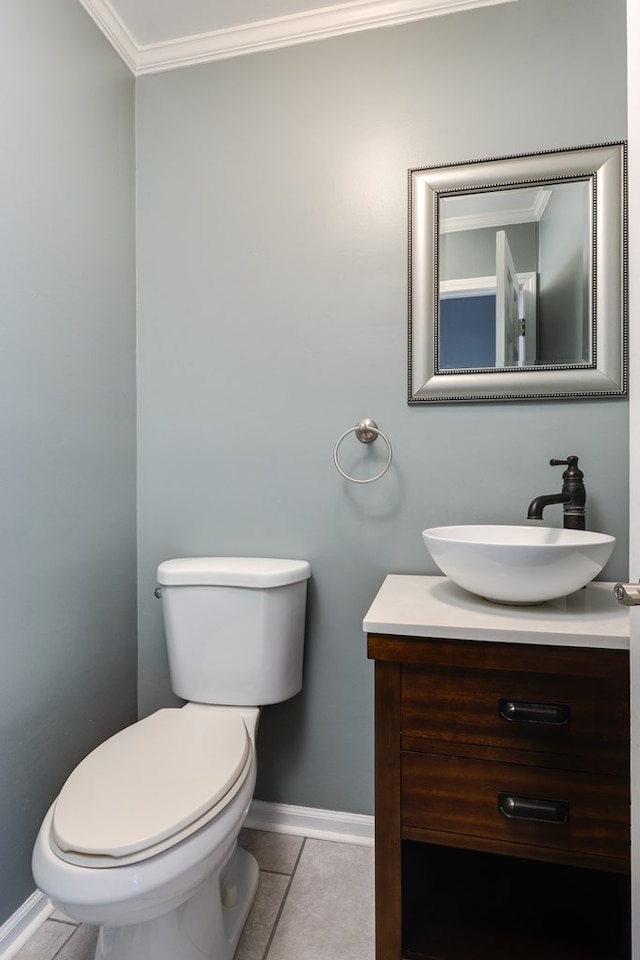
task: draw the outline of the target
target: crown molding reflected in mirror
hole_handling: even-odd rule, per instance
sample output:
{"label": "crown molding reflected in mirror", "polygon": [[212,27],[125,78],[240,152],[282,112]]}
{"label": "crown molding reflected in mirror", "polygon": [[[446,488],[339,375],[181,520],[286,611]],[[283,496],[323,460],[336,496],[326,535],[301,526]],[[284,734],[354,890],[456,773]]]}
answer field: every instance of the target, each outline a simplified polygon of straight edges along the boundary
{"label": "crown molding reflected in mirror", "polygon": [[409,170],[409,402],[592,397],[625,395],[627,387],[627,237],[626,144],[620,142]]}

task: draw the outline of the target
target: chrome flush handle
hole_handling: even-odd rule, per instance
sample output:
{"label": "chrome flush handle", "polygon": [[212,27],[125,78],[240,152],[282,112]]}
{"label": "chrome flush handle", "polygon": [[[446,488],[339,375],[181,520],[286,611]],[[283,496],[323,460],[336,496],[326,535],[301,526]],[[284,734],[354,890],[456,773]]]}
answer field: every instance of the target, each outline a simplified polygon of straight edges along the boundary
{"label": "chrome flush handle", "polygon": [[616,583],[614,587],[614,594],[619,603],[628,606],[633,606],[640,605],[640,584],[630,584]]}

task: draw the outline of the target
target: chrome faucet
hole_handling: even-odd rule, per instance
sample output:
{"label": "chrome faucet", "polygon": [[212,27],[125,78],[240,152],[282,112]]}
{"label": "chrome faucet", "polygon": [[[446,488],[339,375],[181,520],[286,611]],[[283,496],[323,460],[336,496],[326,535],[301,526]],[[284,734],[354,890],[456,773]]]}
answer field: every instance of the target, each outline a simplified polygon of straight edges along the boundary
{"label": "chrome faucet", "polygon": [[567,469],[562,473],[563,481],[561,493],[537,496],[529,505],[527,519],[538,520],[543,520],[543,511],[546,506],[559,503],[563,503],[563,528],[585,530],[585,514],[586,492],[583,480],[584,474],[578,467],[578,457],[570,454],[566,460],[550,459],[550,466],[566,465]]}

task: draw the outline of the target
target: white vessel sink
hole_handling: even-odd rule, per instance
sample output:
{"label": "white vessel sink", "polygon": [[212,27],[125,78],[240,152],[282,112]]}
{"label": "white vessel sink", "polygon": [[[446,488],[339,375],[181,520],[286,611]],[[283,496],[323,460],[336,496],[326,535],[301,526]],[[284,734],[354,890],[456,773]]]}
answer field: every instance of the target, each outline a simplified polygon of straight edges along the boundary
{"label": "white vessel sink", "polygon": [[615,543],[615,537],[594,532],[533,526],[501,525],[462,525],[431,528],[423,531],[422,535],[428,551],[442,572],[460,587],[491,601],[510,604],[536,604],[564,596],[579,589],[596,577],[611,556]]}

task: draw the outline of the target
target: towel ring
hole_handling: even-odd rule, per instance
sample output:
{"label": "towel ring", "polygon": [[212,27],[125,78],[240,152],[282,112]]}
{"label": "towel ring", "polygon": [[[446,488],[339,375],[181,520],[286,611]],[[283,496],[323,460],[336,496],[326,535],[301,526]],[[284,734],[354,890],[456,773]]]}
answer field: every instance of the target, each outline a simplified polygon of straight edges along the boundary
{"label": "towel ring", "polygon": [[[342,434],[335,445],[333,456],[335,466],[341,475],[346,479],[354,483],[365,484],[373,482],[381,478],[388,470],[392,462],[393,454],[389,439],[378,427],[374,420],[366,418],[359,421],[356,426],[349,429]],[[369,479],[359,479],[349,476],[341,467],[338,458],[339,447],[343,441],[350,433],[354,433],[360,442],[368,444],[374,442],[379,435],[385,441],[388,451],[388,457],[384,467],[379,473]]]}

